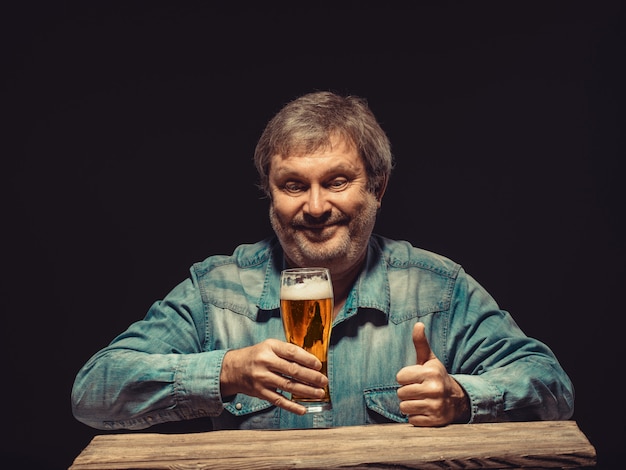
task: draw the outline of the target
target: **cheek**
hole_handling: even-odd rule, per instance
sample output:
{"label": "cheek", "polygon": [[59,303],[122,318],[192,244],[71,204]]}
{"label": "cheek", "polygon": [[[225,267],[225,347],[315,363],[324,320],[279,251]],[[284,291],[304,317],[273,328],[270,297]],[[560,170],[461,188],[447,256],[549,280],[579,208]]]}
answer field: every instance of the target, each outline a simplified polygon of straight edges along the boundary
{"label": "cheek", "polygon": [[299,209],[299,205],[295,199],[282,196],[272,198],[272,205],[275,215],[281,219],[291,219],[297,213]]}
{"label": "cheek", "polygon": [[342,206],[346,211],[356,215],[363,215],[366,213],[370,213],[373,207],[375,211],[378,207],[379,202],[372,193],[361,194],[358,198],[347,199]]}

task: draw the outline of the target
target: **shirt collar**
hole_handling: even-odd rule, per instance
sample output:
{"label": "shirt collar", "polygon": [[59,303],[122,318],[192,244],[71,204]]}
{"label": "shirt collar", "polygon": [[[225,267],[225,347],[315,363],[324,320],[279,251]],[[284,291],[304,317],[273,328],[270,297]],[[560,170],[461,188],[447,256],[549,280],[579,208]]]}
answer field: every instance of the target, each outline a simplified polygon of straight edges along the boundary
{"label": "shirt collar", "polygon": [[270,245],[271,253],[267,265],[264,280],[264,285],[258,303],[259,310],[272,310],[280,308],[280,274],[285,265],[284,257],[281,245],[275,237]]}
{"label": "shirt collar", "polygon": [[[358,308],[373,309],[379,311],[388,318],[390,311],[390,290],[386,264],[380,247],[371,236],[369,243],[365,264],[356,281],[347,301],[341,316],[346,318],[355,314]],[[285,263],[282,248],[278,242],[272,244],[270,257],[266,269],[263,289],[257,306],[262,310],[270,310],[279,309],[280,305],[279,288],[281,270],[285,268]]]}
{"label": "shirt collar", "polygon": [[380,311],[388,317],[390,312],[390,292],[387,266],[381,249],[374,239],[370,238],[366,260],[364,267],[359,275],[353,291],[356,289],[357,298],[356,299],[357,307],[373,309]]}

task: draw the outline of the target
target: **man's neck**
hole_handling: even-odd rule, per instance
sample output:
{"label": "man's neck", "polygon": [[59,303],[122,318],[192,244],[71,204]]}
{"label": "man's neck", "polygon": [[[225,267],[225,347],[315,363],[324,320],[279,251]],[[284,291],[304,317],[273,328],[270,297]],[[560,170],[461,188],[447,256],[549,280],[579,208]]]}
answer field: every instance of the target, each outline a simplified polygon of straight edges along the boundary
{"label": "man's neck", "polygon": [[349,270],[338,273],[332,273],[332,278],[334,301],[334,309],[333,318],[336,318],[343,307],[348,297],[353,286],[357,279],[365,261],[365,254],[360,261],[352,266]]}

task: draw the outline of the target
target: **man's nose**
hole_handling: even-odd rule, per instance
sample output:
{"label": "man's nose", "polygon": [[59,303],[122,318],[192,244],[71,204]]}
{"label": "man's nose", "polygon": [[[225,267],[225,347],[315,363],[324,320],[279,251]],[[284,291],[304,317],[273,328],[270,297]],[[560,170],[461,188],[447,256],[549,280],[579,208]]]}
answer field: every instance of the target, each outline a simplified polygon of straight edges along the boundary
{"label": "man's nose", "polygon": [[309,192],[307,201],[304,208],[305,212],[314,217],[320,217],[326,212],[330,210],[330,204],[327,199],[325,189],[317,185],[309,187]]}

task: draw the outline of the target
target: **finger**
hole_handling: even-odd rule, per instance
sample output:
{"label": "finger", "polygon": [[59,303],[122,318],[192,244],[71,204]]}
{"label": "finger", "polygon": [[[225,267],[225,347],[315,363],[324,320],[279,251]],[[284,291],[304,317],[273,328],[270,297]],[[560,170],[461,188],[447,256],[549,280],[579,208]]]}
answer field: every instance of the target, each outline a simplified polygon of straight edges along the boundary
{"label": "finger", "polygon": [[413,382],[413,379],[409,378],[409,382],[400,385],[403,385],[397,389],[397,395],[400,401],[415,400],[425,398],[423,395],[421,384]]}
{"label": "finger", "polygon": [[427,415],[421,415],[413,415],[408,417],[408,422],[414,426],[419,427],[438,427],[443,426],[447,423],[442,419]]}
{"label": "finger", "polygon": [[[290,377],[286,377],[280,374],[269,371],[263,374],[257,374],[249,390],[244,390],[244,393],[258,397],[296,414],[300,414],[303,408],[293,405],[290,400],[283,396],[279,391],[292,393],[304,397],[315,399],[321,399],[326,395],[323,386],[308,385]],[[327,383],[327,378],[318,372],[310,371],[321,376]]]}
{"label": "finger", "polygon": [[265,389],[265,393],[261,394],[260,398],[264,399],[269,402],[278,407],[298,415],[302,415],[306,413],[307,409],[302,405],[290,400],[283,395],[277,392]]}
{"label": "finger", "polygon": [[429,360],[437,358],[432,352],[425,334],[425,326],[422,322],[417,322],[414,327],[412,337],[416,353],[416,364],[421,365],[425,364]]}
{"label": "finger", "polygon": [[320,388],[302,383],[294,380],[288,377],[285,377],[281,386],[277,388],[283,391],[289,392],[298,396],[308,398],[316,399],[320,399],[324,398],[325,394],[324,388]]}
{"label": "finger", "polygon": [[310,369],[295,362],[286,361],[281,359],[275,366],[274,372],[280,374],[288,379],[292,379],[298,382],[309,385],[313,387],[326,387],[328,384],[328,378],[319,371]]}
{"label": "finger", "polygon": [[[402,368],[396,375],[396,380],[400,385],[405,386],[412,384],[421,384],[425,379],[423,368],[422,366],[415,365]],[[409,394],[408,389],[404,389],[402,393]],[[405,387],[401,387],[398,391],[402,390]]]}
{"label": "finger", "polygon": [[415,426],[440,426],[448,423],[449,421],[443,413],[441,409],[437,406],[437,402],[432,400],[411,400],[400,403],[400,411],[404,414],[408,416],[409,423]]}
{"label": "finger", "polygon": [[400,411],[404,414],[409,416],[420,415],[430,415],[429,400],[414,399],[410,400],[400,401]]}
{"label": "finger", "polygon": [[321,361],[315,356],[302,348],[290,343],[281,341],[276,341],[271,343],[272,349],[276,355],[288,361],[297,363],[307,368],[319,371],[322,367]]}
{"label": "finger", "polygon": [[[328,378],[320,372],[322,365],[321,361],[316,357],[303,349],[293,344],[280,341],[272,341],[270,344],[276,359],[273,363],[268,364],[268,368],[273,372],[277,374],[294,380],[303,384],[318,388],[325,388],[328,384]],[[315,390],[307,389],[306,394],[312,397],[317,397],[320,390]]]}

